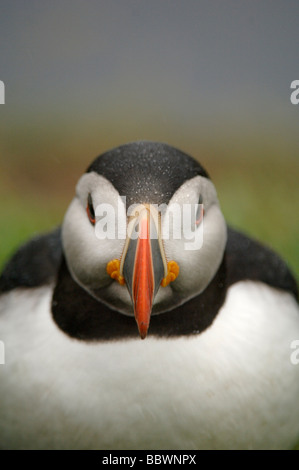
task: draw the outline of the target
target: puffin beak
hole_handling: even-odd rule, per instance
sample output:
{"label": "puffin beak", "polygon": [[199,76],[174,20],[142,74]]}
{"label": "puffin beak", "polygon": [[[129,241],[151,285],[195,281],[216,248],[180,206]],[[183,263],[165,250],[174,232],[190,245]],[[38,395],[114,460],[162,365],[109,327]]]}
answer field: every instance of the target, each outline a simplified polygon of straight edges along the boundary
{"label": "puffin beak", "polygon": [[145,338],[148,331],[153,302],[154,298],[158,291],[165,272],[165,264],[162,255],[159,238],[159,218],[153,215],[152,211],[142,205],[137,217],[135,215],[129,223],[126,247],[122,260],[122,272],[133,303],[134,313],[141,339]]}

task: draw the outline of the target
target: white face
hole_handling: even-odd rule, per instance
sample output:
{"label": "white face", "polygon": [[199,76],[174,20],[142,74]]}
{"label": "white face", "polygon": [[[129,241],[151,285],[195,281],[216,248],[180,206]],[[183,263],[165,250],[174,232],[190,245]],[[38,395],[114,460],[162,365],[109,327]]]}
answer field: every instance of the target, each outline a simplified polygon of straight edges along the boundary
{"label": "white face", "polygon": [[164,241],[165,252],[167,259],[176,261],[180,269],[180,273],[177,279],[166,288],[169,291],[164,293],[162,289],[158,292],[156,300],[166,305],[172,296],[180,303],[198,294],[204,290],[217,272],[223,257],[227,238],[227,230],[226,223],[220,208],[215,187],[209,179],[201,176],[197,176],[185,182],[175,193],[168,204],[166,213],[162,217],[162,226],[165,219],[168,223],[167,213],[172,211],[174,205],[182,207],[181,213],[186,215],[185,208],[189,207],[192,215],[196,204],[202,203],[203,213],[199,212],[198,224],[191,217],[191,226],[188,217],[188,210],[186,219],[181,218],[181,223],[173,227],[171,223],[169,240]]}
{"label": "white face", "polygon": [[[165,256],[167,261],[173,260],[179,265],[180,273],[176,280],[165,287],[160,287],[154,300],[152,313],[157,314],[171,309],[204,290],[214,276],[222,260],[226,242],[226,224],[222,215],[213,183],[208,179],[201,176],[196,176],[182,185],[174,194],[167,206],[158,206],[161,211],[161,231]],[[108,304],[111,308],[127,315],[134,315],[131,298],[125,285],[121,285],[107,274],[106,267],[108,262],[114,259],[121,259],[126,241],[118,225],[119,220],[127,224],[126,208],[119,194],[109,181],[95,172],[85,174],[80,178],[76,190],[76,195],[69,207],[63,223],[62,236],[64,251],[69,269],[74,279],[93,296]],[[109,207],[115,210],[105,212],[105,221],[112,224],[111,216],[116,222],[115,236],[99,237],[98,222],[93,226],[88,216],[87,209],[89,194],[95,211],[100,207]],[[202,202],[204,211],[203,218],[200,207],[196,215],[195,205]],[[179,212],[181,217],[172,217]]]}

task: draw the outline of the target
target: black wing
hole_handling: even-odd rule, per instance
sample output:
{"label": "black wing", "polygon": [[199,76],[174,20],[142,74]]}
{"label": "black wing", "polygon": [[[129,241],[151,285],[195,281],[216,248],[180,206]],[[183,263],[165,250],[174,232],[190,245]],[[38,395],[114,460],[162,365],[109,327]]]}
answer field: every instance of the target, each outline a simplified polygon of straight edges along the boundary
{"label": "black wing", "polygon": [[47,234],[42,235],[32,239],[19,249],[8,262],[3,271],[0,277],[0,293],[7,292],[18,287],[36,287],[48,284],[55,278],[61,261],[62,254],[61,233],[61,228],[57,229]]}
{"label": "black wing", "polygon": [[235,230],[228,228],[228,238],[226,252],[227,284],[230,285],[239,281],[248,279],[260,281],[273,287],[287,291],[291,293],[298,299],[298,289],[296,281],[285,262],[274,252],[260,243]]}

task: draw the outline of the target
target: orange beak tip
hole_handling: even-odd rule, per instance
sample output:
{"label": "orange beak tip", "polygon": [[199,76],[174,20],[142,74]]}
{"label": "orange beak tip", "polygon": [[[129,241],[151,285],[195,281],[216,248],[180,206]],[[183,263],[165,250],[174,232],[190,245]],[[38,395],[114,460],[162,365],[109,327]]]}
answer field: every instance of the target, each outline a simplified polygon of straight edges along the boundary
{"label": "orange beak tip", "polygon": [[138,328],[140,336],[142,340],[146,338],[148,329],[149,328],[149,324],[142,322],[139,325],[138,323]]}

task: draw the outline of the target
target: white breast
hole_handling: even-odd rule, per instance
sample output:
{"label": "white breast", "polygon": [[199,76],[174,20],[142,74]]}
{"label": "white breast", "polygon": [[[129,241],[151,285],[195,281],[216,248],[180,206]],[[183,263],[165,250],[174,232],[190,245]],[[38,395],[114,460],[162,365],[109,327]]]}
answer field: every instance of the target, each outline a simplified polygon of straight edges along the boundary
{"label": "white breast", "polygon": [[211,327],[201,335],[171,339],[148,338],[142,342],[136,335],[136,340],[95,343],[87,343],[70,338],[57,328],[49,313],[51,291],[47,288],[14,291],[2,297],[0,317],[0,338],[5,344],[5,364],[0,366],[0,444],[3,448],[126,449],[192,449],[283,448],[293,447],[299,434],[299,366],[290,362],[292,340],[299,339],[299,308],[290,295],[253,282],[243,282],[233,286],[229,291],[226,302]]}

